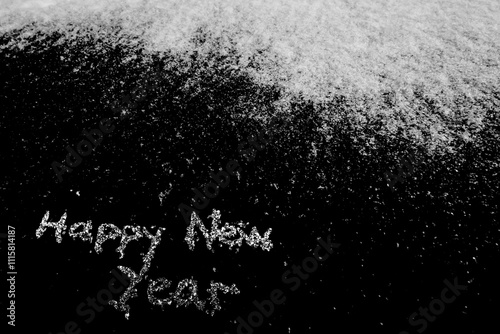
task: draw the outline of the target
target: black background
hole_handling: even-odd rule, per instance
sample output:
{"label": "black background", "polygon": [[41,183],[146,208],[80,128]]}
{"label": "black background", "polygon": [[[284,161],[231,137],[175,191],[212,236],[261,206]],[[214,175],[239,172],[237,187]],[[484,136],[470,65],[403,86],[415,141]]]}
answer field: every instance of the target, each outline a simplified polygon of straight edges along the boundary
{"label": "black background", "polygon": [[[491,110],[488,126],[469,144],[454,143],[455,154],[432,154],[403,138],[384,135],[377,120],[360,129],[348,115],[355,112],[342,96],[334,96],[326,103],[318,104],[301,96],[290,96],[287,113],[277,110],[276,104],[285,94],[281,88],[254,82],[242,69],[233,69],[231,56],[217,54],[217,48],[206,54],[147,53],[132,35],[133,46],[116,44],[82,35],[75,39],[62,33],[37,33],[27,48],[3,47],[19,38],[26,27],[1,35],[1,120],[4,224],[16,226],[17,271],[16,294],[16,332],[60,333],[68,321],[77,321],[83,333],[188,332],[203,331],[236,333],[235,319],[254,311],[253,300],[267,299],[274,288],[284,289],[287,299],[255,333],[339,333],[370,332],[397,333],[409,329],[408,316],[440,295],[446,279],[468,285],[468,289],[427,328],[426,333],[486,333],[498,328],[498,222],[499,180],[498,109]],[[220,295],[222,310],[211,317],[193,308],[167,307],[163,310],[148,303],[145,283],[138,284],[138,298],[131,299],[131,320],[109,305],[88,325],[76,313],[76,307],[108,285],[112,270],[123,264],[138,272],[141,266],[139,252],[148,250],[149,242],[127,248],[122,260],[115,251],[118,241],[106,242],[103,253],[96,254],[91,244],[65,236],[59,245],[49,230],[38,240],[34,234],[47,210],[53,222],[67,212],[67,225],[92,219],[94,240],[98,226],[107,222],[121,227],[136,224],[157,232],[152,226],[166,227],[148,274],[150,278],[168,277],[175,286],[181,279],[193,277],[201,290],[208,288],[210,280],[238,286],[241,295]],[[200,240],[191,252],[184,240],[187,226],[177,208],[180,203],[190,204],[193,186],[199,189],[210,179],[209,173],[217,170],[234,158],[241,162],[242,172],[199,215],[208,228],[212,209],[221,210],[223,223],[243,220],[262,232],[271,227],[274,246],[270,252],[245,246],[237,253],[224,247],[209,252]],[[51,166],[53,161],[64,162],[66,145],[76,148],[83,130],[96,128],[102,118],[113,118],[116,127],[88,157],[59,183]],[[342,246],[294,293],[280,280],[283,273],[292,263],[300,263],[316,247],[317,239],[329,236]],[[265,130],[273,134],[273,140],[249,162],[238,153],[238,144],[265,128],[273,115],[278,117],[284,125]],[[418,161],[411,176],[391,190],[383,176],[386,171],[396,171],[407,154],[413,153]],[[134,86],[153,83],[145,98],[133,109],[120,101]],[[121,120],[111,109],[117,101],[131,115]],[[335,110],[341,120],[334,122],[323,116],[325,110]],[[195,40],[202,45],[207,37],[201,29]],[[366,143],[372,136],[380,144],[374,148]],[[158,195],[165,190],[170,190],[161,205]],[[498,94],[491,97],[498,107]],[[370,154],[359,154],[361,146]]]}

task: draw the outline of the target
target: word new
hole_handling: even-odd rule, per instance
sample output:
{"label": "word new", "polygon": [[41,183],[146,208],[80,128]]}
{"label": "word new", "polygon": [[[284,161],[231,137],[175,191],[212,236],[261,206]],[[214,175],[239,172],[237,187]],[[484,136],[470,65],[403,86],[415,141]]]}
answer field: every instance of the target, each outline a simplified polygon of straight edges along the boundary
{"label": "word new", "polygon": [[187,229],[187,233],[185,239],[189,246],[190,250],[194,250],[195,242],[199,239],[195,229],[196,227],[204,237],[206,241],[207,248],[213,252],[212,243],[216,240],[223,244],[227,244],[231,250],[236,245],[236,253],[244,240],[249,245],[255,248],[260,247],[264,250],[269,251],[273,246],[272,242],[269,238],[272,228],[265,232],[263,237],[259,234],[255,226],[251,230],[250,234],[246,234],[243,229],[249,224],[247,223],[239,222],[236,226],[225,223],[225,225],[221,226],[221,216],[220,211],[214,209],[209,218],[212,218],[212,227],[210,233],[202,222],[196,212],[192,212],[190,224]]}
{"label": "word new", "polygon": [[[130,283],[119,300],[109,300],[109,305],[113,306],[118,310],[125,312],[125,318],[129,319],[130,311],[129,299],[137,297],[137,291],[136,287],[147,275],[157,247],[161,241],[161,237],[165,228],[159,227],[154,235],[144,227],[126,225],[121,229],[112,224],[101,224],[98,229],[94,248],[97,254],[101,253],[103,243],[109,240],[120,239],[120,245],[116,250],[120,255],[120,259],[123,258],[125,249],[130,242],[145,238],[151,242],[148,252],[143,257],[143,265],[138,274],[130,268],[118,265],[119,270],[127,276]],[[207,248],[213,252],[212,244],[216,241],[229,246],[229,248],[242,245],[243,241],[255,248],[260,247],[265,250],[270,250],[273,246],[269,238],[272,229],[268,230],[262,238],[254,226],[249,234],[242,229],[249,225],[241,222],[236,225],[222,224],[220,220],[220,211],[214,209],[212,215],[212,228],[209,232],[196,214],[192,214],[191,223],[188,227],[185,239],[190,249],[194,250],[195,243],[198,239],[196,227],[206,239]],[[206,290],[210,295],[208,300],[212,307],[210,311],[206,306],[207,302],[199,299],[197,281],[190,279],[184,279],[179,282],[175,291],[170,293],[169,297],[161,299],[156,297],[155,294],[169,288],[172,282],[163,277],[156,280],[149,279],[147,293],[148,299],[151,303],[162,307],[166,304],[171,305],[174,301],[179,307],[193,305],[198,309],[213,316],[216,310],[221,309],[217,295],[219,291],[225,294],[236,294],[240,292],[235,285],[228,286],[211,280],[210,287]],[[74,223],[70,228],[68,233],[66,223],[67,213],[63,214],[58,222],[49,222],[49,211],[47,211],[42,220],[36,232],[37,239],[41,237],[48,228],[53,228],[57,243],[62,243],[62,236],[67,233],[74,239],[79,238],[85,242],[92,242],[94,238],[91,232],[93,226],[91,221]]]}

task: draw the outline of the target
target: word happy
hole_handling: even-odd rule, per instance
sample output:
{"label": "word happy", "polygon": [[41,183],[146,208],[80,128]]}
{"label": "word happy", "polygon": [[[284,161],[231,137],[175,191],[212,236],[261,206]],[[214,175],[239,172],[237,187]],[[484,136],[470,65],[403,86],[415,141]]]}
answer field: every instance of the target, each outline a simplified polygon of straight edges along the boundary
{"label": "word happy", "polygon": [[[143,257],[143,265],[138,274],[128,267],[118,266],[119,270],[127,276],[130,282],[126,290],[118,300],[110,300],[108,304],[125,313],[125,318],[129,320],[130,310],[129,300],[138,296],[136,286],[144,280],[149,269],[157,247],[161,241],[161,237],[165,228],[159,226],[156,233],[152,233],[145,227],[127,225],[121,229],[115,225],[105,223],[98,227],[94,247],[95,253],[100,254],[103,250],[102,245],[109,240],[120,239],[120,245],[116,249],[121,260],[126,249],[130,242],[144,239],[150,242],[149,250]],[[240,223],[233,225],[226,223],[222,226],[220,211],[214,209],[210,217],[212,221],[211,231],[207,229],[194,211],[191,216],[191,222],[187,229],[185,240],[190,250],[194,250],[195,244],[199,239],[197,229],[205,239],[207,249],[214,252],[213,244],[218,242],[220,247],[226,245],[231,249],[235,246],[237,252],[244,242],[251,247],[268,251],[274,246],[269,238],[272,228],[265,232],[262,237],[254,226],[248,234],[245,230],[249,223]],[[213,316],[216,311],[221,309],[218,296],[219,291],[225,294],[239,294],[240,292],[234,284],[230,286],[218,282],[210,281],[210,287],[206,290],[210,296],[208,302],[200,299],[198,292],[198,282],[193,279],[184,279],[179,282],[174,292],[170,292],[167,298],[157,298],[157,294],[170,288],[173,282],[163,277],[155,280],[149,278],[147,292],[147,296],[150,303],[161,307],[175,303],[177,307],[182,306],[186,307],[194,305],[197,309]],[[74,240],[78,238],[82,241],[92,243],[94,238],[91,232],[93,228],[92,221],[78,222],[69,227],[66,225],[67,213],[63,214],[58,222],[49,222],[49,211],[47,211],[36,231],[36,237],[41,238],[48,228],[54,229],[54,233],[57,243],[61,243],[64,234],[68,234]]]}

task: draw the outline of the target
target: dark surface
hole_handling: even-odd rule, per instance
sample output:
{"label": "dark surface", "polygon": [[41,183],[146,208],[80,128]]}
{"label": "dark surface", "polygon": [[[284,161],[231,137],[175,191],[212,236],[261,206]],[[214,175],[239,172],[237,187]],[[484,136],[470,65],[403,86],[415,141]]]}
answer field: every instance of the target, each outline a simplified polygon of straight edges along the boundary
{"label": "dark surface", "polygon": [[[71,46],[67,37],[55,35],[35,36],[29,49],[4,48],[0,55],[2,160],[4,165],[2,195],[6,223],[17,227],[18,266],[17,330],[58,334],[71,319],[81,324],[82,333],[195,332],[236,333],[235,319],[254,311],[253,300],[264,300],[275,287],[285,290],[287,299],[255,333],[355,333],[359,332],[394,333],[409,329],[408,316],[437,297],[445,286],[442,280],[456,278],[469,288],[428,327],[425,333],[495,333],[498,310],[499,164],[498,120],[492,110],[491,125],[470,145],[456,147],[456,153],[439,156],[426,153],[409,142],[377,133],[377,123],[361,130],[350,123],[348,117],[329,128],[328,136],[320,130],[320,113],[326,109],[338,110],[339,114],[356,112],[343,105],[341,97],[321,107],[298,96],[293,99],[289,116],[279,115],[287,125],[268,129],[275,137],[252,161],[245,161],[238,152],[238,144],[267,125],[282,92],[278,87],[258,85],[242,71],[231,69],[226,59],[217,54],[205,55],[146,54],[139,46],[108,46],[104,41],[79,39]],[[106,242],[103,253],[96,255],[91,244],[65,236],[59,245],[50,231],[38,240],[34,234],[47,210],[53,221],[68,212],[67,225],[92,219],[94,240],[99,224],[111,223],[121,227],[131,224],[166,227],[148,275],[152,278],[166,277],[174,282],[193,277],[204,290],[212,280],[239,287],[240,295],[221,295],[222,310],[211,317],[195,309],[169,306],[163,310],[148,303],[145,282],[137,286],[139,297],[132,299],[130,321],[109,305],[88,325],[76,313],[76,306],[108,285],[112,270],[123,264],[139,271],[141,263],[136,253],[147,250],[148,243],[129,248],[122,260],[114,250],[118,241]],[[213,207],[221,211],[223,223],[243,220],[263,231],[272,228],[273,249],[269,252],[243,246],[238,253],[224,248],[208,251],[201,240],[191,252],[184,240],[187,226],[177,208],[180,203],[190,204],[193,187],[199,188],[210,179],[209,175],[234,158],[242,165],[241,180],[234,178],[200,214],[207,228]],[[114,131],[59,184],[50,164],[64,161],[66,144],[74,147],[82,139],[81,130],[96,128],[102,118],[119,117],[110,110],[119,97],[139,83],[154,82],[154,87],[128,118],[116,121]],[[280,279],[289,264],[300,263],[328,233],[342,246],[294,293]],[[415,153],[416,163],[412,176],[391,190],[383,176],[387,170],[396,171],[409,152]],[[369,155],[358,154],[371,132],[384,149],[368,149]],[[16,38],[19,30],[1,36],[1,46]],[[264,123],[253,118],[255,111],[267,117]],[[161,204],[158,195],[166,189],[171,190]],[[156,64],[163,68],[159,78],[153,75]],[[124,61],[130,54],[137,54],[136,60]],[[312,142],[318,150],[312,154]]]}

